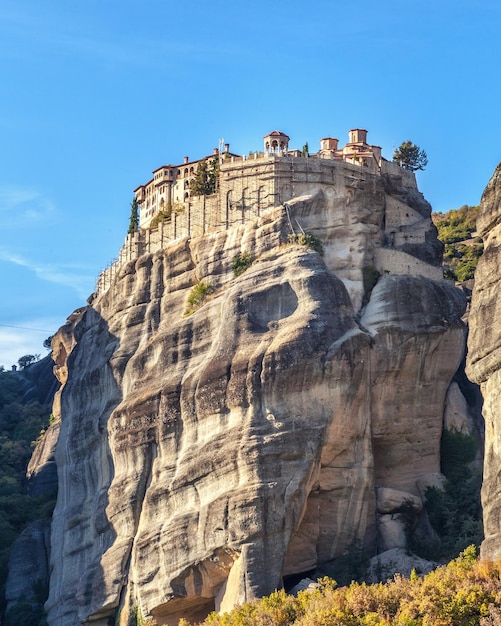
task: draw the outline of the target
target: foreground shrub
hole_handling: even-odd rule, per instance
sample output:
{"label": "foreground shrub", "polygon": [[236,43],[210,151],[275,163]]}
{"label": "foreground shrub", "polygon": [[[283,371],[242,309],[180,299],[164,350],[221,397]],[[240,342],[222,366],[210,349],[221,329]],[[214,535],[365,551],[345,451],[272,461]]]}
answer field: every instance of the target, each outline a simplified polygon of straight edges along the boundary
{"label": "foreground shrub", "polygon": [[320,580],[318,589],[300,592],[296,598],[288,595],[282,590],[274,593],[268,597],[245,604],[226,614],[220,615],[213,613],[203,622],[203,626],[385,626],[487,626],[498,623],[501,607],[501,563],[477,562],[474,546],[470,546],[456,559],[421,578],[413,572],[409,579],[397,575],[390,582],[371,585],[353,582],[347,587],[337,587],[333,580],[326,578]]}

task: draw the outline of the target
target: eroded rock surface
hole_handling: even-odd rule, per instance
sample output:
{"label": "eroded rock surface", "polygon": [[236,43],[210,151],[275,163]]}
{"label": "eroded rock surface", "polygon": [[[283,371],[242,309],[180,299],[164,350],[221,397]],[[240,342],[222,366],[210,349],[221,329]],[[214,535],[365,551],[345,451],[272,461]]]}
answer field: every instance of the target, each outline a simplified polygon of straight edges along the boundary
{"label": "eroded rock surface", "polygon": [[[464,296],[452,285],[419,276],[383,274],[378,280],[364,281],[364,267],[377,267],[377,248],[385,239],[385,206],[389,201],[383,186],[361,192],[355,189],[343,206],[345,219],[332,224],[333,200],[324,190],[290,204],[301,224],[324,223],[325,258],[300,246],[286,246],[288,222],[281,208],[233,230],[172,244],[166,249],[127,263],[108,292],[72,316],[53,341],[57,377],[63,384],[55,405],[62,426],[55,454],[60,493],[52,522],[51,582],[47,608],[50,625],[104,624],[120,612],[120,623],[125,625],[130,607],[137,605],[144,616],[151,615],[161,624],[176,624],[180,616],[199,619],[215,608],[222,610],[280,587],[283,576],[307,571],[342,554],[355,542],[377,550],[377,487],[406,493],[419,507],[419,479],[440,472],[439,448],[446,391],[464,353]],[[187,296],[200,279],[213,284],[212,298],[188,318],[184,314]],[[233,257],[246,250],[256,259],[250,268],[236,279],[231,270]],[[341,228],[347,252],[344,258],[335,229]],[[385,514],[391,515],[390,497],[385,499]]]}
{"label": "eroded rock surface", "polygon": [[501,325],[499,321],[501,310],[501,300],[499,296],[501,281],[501,163],[495,171],[482,196],[477,223],[477,231],[484,241],[484,252],[477,267],[469,320],[470,330],[468,342],[467,373],[470,379],[479,384],[484,398],[483,411],[485,423],[484,479],[482,489],[482,498],[485,539],[480,550],[483,557],[495,559],[501,557],[501,481],[499,477],[501,431],[500,395],[501,371]]}

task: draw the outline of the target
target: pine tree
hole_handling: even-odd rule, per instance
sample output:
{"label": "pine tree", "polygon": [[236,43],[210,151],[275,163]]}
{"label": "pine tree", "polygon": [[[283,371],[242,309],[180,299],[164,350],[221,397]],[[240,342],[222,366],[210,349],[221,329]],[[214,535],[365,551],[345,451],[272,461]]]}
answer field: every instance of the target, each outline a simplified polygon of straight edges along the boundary
{"label": "pine tree", "polygon": [[216,192],[219,173],[219,163],[218,159],[205,159],[199,163],[194,176],[190,182],[190,193],[195,196],[206,195],[210,195]]}
{"label": "pine tree", "polygon": [[133,234],[139,230],[139,204],[135,196],[131,203],[131,209],[129,226],[128,230],[128,234]]}
{"label": "pine tree", "polygon": [[424,170],[428,163],[428,159],[425,151],[420,149],[417,145],[413,144],[409,139],[400,145],[394,152],[393,157],[393,161],[397,163],[404,169],[409,171]]}

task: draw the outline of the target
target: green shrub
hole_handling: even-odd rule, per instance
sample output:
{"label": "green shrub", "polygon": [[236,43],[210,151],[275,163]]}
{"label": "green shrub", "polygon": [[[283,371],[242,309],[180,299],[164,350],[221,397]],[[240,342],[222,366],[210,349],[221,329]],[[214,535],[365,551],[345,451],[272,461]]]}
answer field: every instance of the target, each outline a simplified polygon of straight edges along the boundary
{"label": "green shrub", "polygon": [[463,481],[471,477],[471,469],[468,464],[475,460],[476,455],[478,448],[478,442],[477,437],[473,434],[465,434],[455,430],[450,430],[444,429],[442,435],[440,447],[441,470],[448,480],[455,483]]}
{"label": "green shrub", "polygon": [[470,464],[475,459],[478,446],[477,438],[473,435],[468,435],[455,431],[443,430],[441,444],[441,468],[446,480],[443,489],[427,488],[425,507],[431,524],[441,541],[438,551],[432,555],[433,560],[450,559],[470,544],[479,545],[483,538],[482,513],[480,498],[481,476],[480,471],[473,471]]}
{"label": "green shrub", "polygon": [[369,565],[370,555],[368,551],[364,549],[359,540],[354,540],[349,546],[345,554],[339,556],[334,559],[319,566],[315,573],[316,577],[327,577],[333,579],[341,586],[348,585],[353,581],[362,581]]}
{"label": "green shrub", "polygon": [[155,215],[151,221],[150,226],[151,229],[156,229],[161,222],[170,220],[172,215],[172,208],[167,208],[161,210]]}
{"label": "green shrub", "polygon": [[190,315],[203,305],[214,291],[213,286],[208,282],[200,281],[193,287],[187,299],[187,303],[185,311],[185,315]]}
{"label": "green shrub", "polygon": [[324,255],[323,245],[320,239],[316,236],[312,234],[304,233],[299,234],[290,234],[288,237],[288,243],[291,244],[302,245],[307,247],[317,252],[320,256]]}
{"label": "green shrub", "polygon": [[253,263],[253,259],[250,253],[244,252],[234,257],[232,264],[232,269],[235,277],[239,276],[247,270]]}

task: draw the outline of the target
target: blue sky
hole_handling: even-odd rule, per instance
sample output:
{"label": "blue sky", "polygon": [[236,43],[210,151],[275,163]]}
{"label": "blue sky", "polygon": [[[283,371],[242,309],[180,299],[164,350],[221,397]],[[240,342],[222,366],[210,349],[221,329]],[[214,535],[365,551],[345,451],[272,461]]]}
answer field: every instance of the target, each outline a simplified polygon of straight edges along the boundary
{"label": "blue sky", "polygon": [[501,5],[498,1],[445,0],[397,1],[280,0],[243,3],[218,0],[176,3],[165,0],[2,0],[0,7],[0,209],[1,227],[0,250],[0,363],[9,368],[24,353],[47,354],[42,344],[93,291],[98,272],[116,256],[127,230],[132,190],[149,179],[152,170],[165,163],[181,163],[184,154],[194,158],[210,153],[223,137],[238,154],[261,148],[262,136],[277,128],[291,136],[291,147],[301,148],[305,141],[316,152],[321,137],[334,136],[345,142],[349,128],[368,128],[368,142],[382,146],[384,157],[391,159],[393,148],[408,138],[426,150],[430,161],[426,171],[418,173],[419,187],[437,212],[477,202],[501,156],[500,88],[499,82]]}

